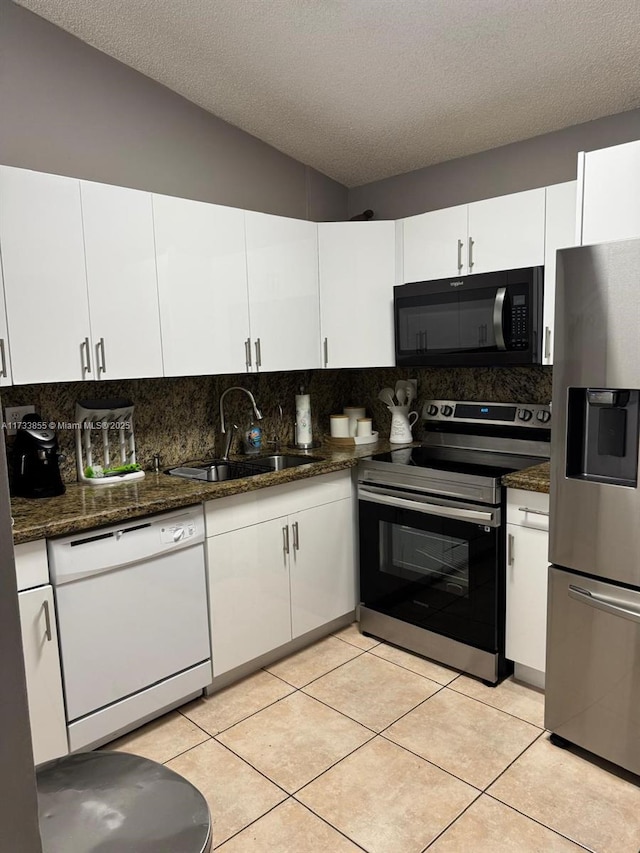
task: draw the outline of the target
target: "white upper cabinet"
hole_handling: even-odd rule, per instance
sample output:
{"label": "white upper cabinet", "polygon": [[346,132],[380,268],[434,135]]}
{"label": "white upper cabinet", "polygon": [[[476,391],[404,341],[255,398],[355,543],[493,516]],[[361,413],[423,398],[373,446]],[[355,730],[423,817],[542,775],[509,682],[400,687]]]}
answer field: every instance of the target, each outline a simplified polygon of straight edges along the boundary
{"label": "white upper cabinet", "polygon": [[544,265],[545,203],[545,189],[541,188],[471,203],[468,207],[468,229],[467,262],[470,273],[480,273]]}
{"label": "white upper cabinet", "polygon": [[247,266],[253,362],[254,369],[268,371],[315,368],[320,367],[320,339],[317,228],[317,223],[252,212],[245,212],[246,228]]}
{"label": "white upper cabinet", "polygon": [[4,283],[1,259],[0,254],[0,387],[12,384],[12,375],[8,336],[8,330],[5,305]]}
{"label": "white upper cabinet", "polygon": [[242,372],[249,369],[249,323],[246,266],[244,212],[238,209],[155,194],[153,200],[156,242],[158,282],[165,376],[179,376]]}
{"label": "white upper cabinet", "polygon": [[640,182],[640,140],[590,152],[579,155],[579,174],[582,178],[582,197],[581,244],[585,245],[640,237],[640,193],[638,189]]}
{"label": "white upper cabinet", "polygon": [[0,166],[0,249],[2,257],[13,379],[15,384],[80,380],[94,377],[94,362],[92,358],[79,181],[69,178]]}
{"label": "white upper cabinet", "polygon": [[576,203],[577,181],[572,181],[546,187],[545,250],[544,295],[544,325],[543,364],[553,364],[553,341],[555,305],[556,251],[560,249],[574,246],[576,229]]}
{"label": "white upper cabinet", "polygon": [[82,181],[80,185],[81,191],[90,315],[93,349],[94,374],[96,378],[119,379],[163,376],[162,351],[158,302],[151,194],[126,188]]}
{"label": "white upper cabinet", "polygon": [[321,319],[321,334],[324,350],[324,365],[328,368],[393,366],[395,362],[393,327],[393,287],[396,282],[396,227],[394,221],[356,222],[318,223]]}
{"label": "white upper cabinet", "polygon": [[545,189],[534,190],[502,196],[410,217],[403,220],[403,282],[424,281],[455,276],[542,265],[544,261]]}
{"label": "white upper cabinet", "polygon": [[403,255],[404,263],[403,282],[426,281],[458,275],[466,271],[468,219],[468,205],[461,205],[402,219],[404,248]]}

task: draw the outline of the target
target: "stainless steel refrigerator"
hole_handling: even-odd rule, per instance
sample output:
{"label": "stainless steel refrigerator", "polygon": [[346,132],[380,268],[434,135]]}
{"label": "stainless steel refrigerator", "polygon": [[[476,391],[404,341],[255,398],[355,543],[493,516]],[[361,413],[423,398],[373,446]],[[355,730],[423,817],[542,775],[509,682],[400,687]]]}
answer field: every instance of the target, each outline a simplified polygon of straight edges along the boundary
{"label": "stainless steel refrigerator", "polygon": [[640,492],[638,481],[640,370],[640,239],[564,250],[558,253],[553,398],[554,427],[552,433],[550,559],[547,644],[545,726],[556,735],[636,773],[640,773]]}

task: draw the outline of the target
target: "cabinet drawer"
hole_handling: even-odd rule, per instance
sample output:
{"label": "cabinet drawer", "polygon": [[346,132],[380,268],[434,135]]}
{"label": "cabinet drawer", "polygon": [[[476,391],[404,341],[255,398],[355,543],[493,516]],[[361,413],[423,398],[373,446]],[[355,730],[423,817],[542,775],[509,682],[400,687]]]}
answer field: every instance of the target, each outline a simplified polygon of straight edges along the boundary
{"label": "cabinet drawer", "polygon": [[507,500],[507,523],[545,531],[549,531],[549,494],[516,489],[508,489]]}
{"label": "cabinet drawer", "polygon": [[284,516],[316,506],[352,496],[352,474],[350,469],[252,492],[239,494],[205,503],[206,527],[206,536],[210,537]]}
{"label": "cabinet drawer", "polygon": [[19,544],[14,547],[14,552],[17,582],[18,592],[39,586],[49,584],[49,577],[46,541],[43,539],[27,543]]}

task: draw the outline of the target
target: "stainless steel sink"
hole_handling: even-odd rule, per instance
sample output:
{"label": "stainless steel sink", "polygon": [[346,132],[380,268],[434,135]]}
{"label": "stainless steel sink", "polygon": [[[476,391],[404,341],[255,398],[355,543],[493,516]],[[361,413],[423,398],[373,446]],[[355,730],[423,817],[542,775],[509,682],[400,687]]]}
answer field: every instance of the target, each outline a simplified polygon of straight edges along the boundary
{"label": "stainless steel sink", "polygon": [[315,462],[322,461],[319,457],[308,457],[284,454],[273,454],[268,456],[254,457],[241,460],[232,460],[214,459],[202,464],[179,466],[166,470],[165,473],[174,476],[209,482],[219,482],[255,476]]}
{"label": "stainless steel sink", "polygon": [[263,465],[271,470],[277,471],[312,463],[314,462],[323,461],[320,457],[303,456],[284,454],[273,454],[268,456],[260,456],[252,460],[252,464],[257,465]]}

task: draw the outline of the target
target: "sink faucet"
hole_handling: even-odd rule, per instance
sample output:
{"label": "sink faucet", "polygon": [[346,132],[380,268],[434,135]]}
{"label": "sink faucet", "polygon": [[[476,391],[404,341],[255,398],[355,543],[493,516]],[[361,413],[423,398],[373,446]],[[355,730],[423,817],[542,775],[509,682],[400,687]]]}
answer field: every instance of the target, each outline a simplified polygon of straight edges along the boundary
{"label": "sink faucet", "polygon": [[[224,391],[221,395],[219,404],[220,412],[221,431],[224,435],[227,432],[224,413],[224,408],[223,404],[225,396],[231,391],[236,390],[241,391],[247,395],[250,399],[256,420],[262,420],[263,416],[257,405],[253,395],[248,389],[240,386],[231,386]],[[227,439],[224,458],[227,460],[235,429],[232,429]]]}

